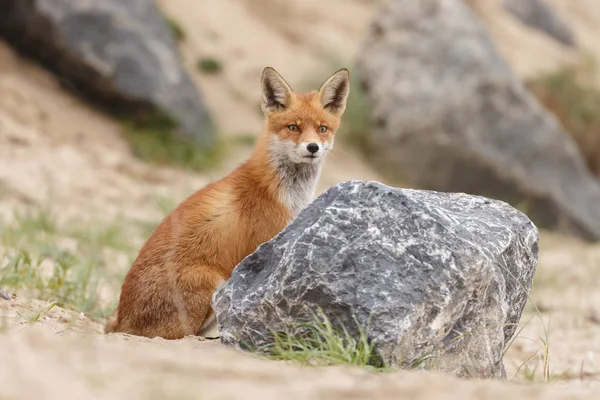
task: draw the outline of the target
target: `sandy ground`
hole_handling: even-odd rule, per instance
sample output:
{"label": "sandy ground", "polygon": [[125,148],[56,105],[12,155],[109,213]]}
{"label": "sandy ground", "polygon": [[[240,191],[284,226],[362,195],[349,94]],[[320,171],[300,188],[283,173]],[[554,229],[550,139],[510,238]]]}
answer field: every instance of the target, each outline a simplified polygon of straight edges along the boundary
{"label": "sandy ground", "polygon": [[[587,399],[600,392],[600,247],[544,232],[542,236],[540,262],[532,296],[522,321],[526,325],[505,357],[509,382],[463,381],[448,376],[410,372],[375,374],[352,368],[312,369],[266,361],[222,347],[216,342],[189,338],[171,342],[100,333],[102,321],[55,307],[46,312],[47,302],[21,297],[0,303],[0,399],[101,398],[303,399],[340,398],[498,399],[510,396],[516,399]],[[249,154],[250,148],[235,149],[230,157],[210,171],[197,175],[172,168],[160,168],[140,163],[130,154],[118,124],[65,92],[52,76],[18,57],[0,42],[0,215],[10,215],[15,208],[43,204],[58,208],[64,218],[123,217],[151,222],[162,216],[154,201],[164,195],[179,200],[207,183],[225,174]],[[263,124],[258,106],[260,72],[266,63],[278,69],[293,87],[304,87],[307,82],[324,81],[339,65],[349,65],[374,11],[375,0],[218,0],[160,0],[161,7],[183,27],[187,37],[181,45],[181,53],[225,136],[256,134]],[[505,56],[520,76],[528,76],[576,58],[578,52],[570,51],[510,18],[498,8],[499,0],[479,0],[477,7]],[[339,143],[327,162],[317,192],[348,179],[373,179],[386,182],[354,152]],[[600,54],[598,41],[600,9],[594,0],[550,0],[572,21],[582,45]],[[194,67],[202,56],[220,60],[224,70],[218,75],[199,74]],[[543,380],[545,329],[547,333],[551,383],[528,383]]]}
{"label": "sandy ground", "polygon": [[443,400],[448,399],[500,399],[509,396],[514,399],[587,399],[599,392],[598,386],[590,383],[575,384],[526,384],[517,382],[467,381],[440,374],[409,371],[376,374],[354,367],[304,368],[292,364],[265,360],[222,347],[218,342],[189,337],[176,341],[140,338],[124,335],[98,335],[101,326],[83,316],[54,307],[35,322],[30,319],[46,307],[42,302],[13,300],[0,303],[4,321],[13,327],[1,337],[0,398],[73,399],[216,399],[353,399],[366,398],[387,399],[410,398]]}

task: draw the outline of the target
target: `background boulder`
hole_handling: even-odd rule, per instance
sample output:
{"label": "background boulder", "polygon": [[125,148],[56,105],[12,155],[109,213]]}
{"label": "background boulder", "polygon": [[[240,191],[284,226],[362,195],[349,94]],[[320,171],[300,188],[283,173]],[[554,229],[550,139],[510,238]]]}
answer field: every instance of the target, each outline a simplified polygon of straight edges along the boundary
{"label": "background boulder", "polygon": [[555,12],[551,6],[542,0],[504,0],[503,4],[506,9],[524,23],[548,35],[564,45],[574,47],[576,43],[573,31],[567,23],[562,19],[560,15]]}
{"label": "background boulder", "polygon": [[463,2],[451,0],[394,0],[382,5],[359,54],[357,63],[372,110],[374,128],[369,137],[373,162],[390,175],[407,179],[419,188],[472,193],[505,200],[516,206],[523,206],[536,223],[543,227],[557,228],[592,239],[600,239],[600,184],[586,167],[580,152],[570,137],[550,114],[543,109],[515,77],[498,53],[493,42],[480,22]]}
{"label": "background boulder", "polygon": [[197,140],[199,144],[210,148],[214,142],[212,123],[203,101],[191,79],[181,66],[177,53],[177,46],[163,17],[159,12],[153,0],[89,0],[81,1],[59,0],[0,0],[0,34],[14,47],[23,53],[37,60],[61,77],[61,82],[75,91],[102,105],[114,113],[136,121],[171,129],[174,124],[183,135]]}
{"label": "background boulder", "polygon": [[427,358],[426,366],[467,376],[498,376],[502,370],[503,349],[514,334],[529,293],[538,257],[538,230],[526,216],[503,202],[470,195],[396,189],[376,182],[353,181],[340,184],[327,191],[306,209],[280,234],[260,247],[236,267],[230,280],[215,293],[213,301],[223,343],[237,345],[244,343],[261,350],[270,343],[270,329],[282,331],[310,318],[304,305],[314,309],[320,306],[331,321],[343,324],[355,338],[360,336],[358,326],[369,326],[368,336],[378,348],[379,355],[391,366],[409,366]]}

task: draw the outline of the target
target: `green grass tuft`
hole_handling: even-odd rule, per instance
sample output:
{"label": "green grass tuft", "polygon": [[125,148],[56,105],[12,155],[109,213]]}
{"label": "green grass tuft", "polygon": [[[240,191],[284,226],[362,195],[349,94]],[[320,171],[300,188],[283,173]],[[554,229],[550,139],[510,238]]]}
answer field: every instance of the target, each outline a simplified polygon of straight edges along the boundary
{"label": "green grass tuft", "polygon": [[17,247],[33,243],[37,243],[54,234],[57,230],[57,225],[56,216],[50,211],[44,208],[38,207],[32,207],[24,211],[16,211],[13,216],[14,221],[10,223],[0,220],[0,244],[11,247]]}
{"label": "green grass tuft", "polygon": [[175,20],[163,14],[163,15],[168,26],[174,38],[179,42],[184,41],[186,37],[185,31],[183,29],[179,23]]}
{"label": "green grass tuft", "polygon": [[197,66],[200,72],[206,73],[213,74],[221,72],[223,68],[222,63],[218,60],[209,57],[205,57],[198,60]]}
{"label": "green grass tuft", "polygon": [[339,364],[355,365],[372,369],[383,369],[387,367],[368,338],[368,327],[363,329],[357,324],[359,328],[359,338],[354,338],[345,327],[341,329],[335,327],[320,309],[317,313],[313,313],[313,320],[305,323],[300,323],[284,332],[272,331],[272,343],[259,352],[274,360],[284,360],[296,362],[302,365],[318,366],[341,365]]}
{"label": "green grass tuft", "polygon": [[[34,208],[26,212],[15,212],[11,220],[0,219],[0,289],[9,293],[16,292],[47,301],[56,305],[102,318],[112,312],[117,299],[117,290],[138,249],[135,240],[143,235],[143,228],[119,219],[107,222],[93,221],[68,221],[61,223],[55,218],[53,213],[44,208]],[[115,291],[113,295],[103,295],[107,289]]]}
{"label": "green grass tuft", "polygon": [[33,322],[37,322],[42,318],[53,308],[58,304],[56,303],[58,302],[54,301],[50,303],[49,303],[47,307],[38,313],[32,316],[31,321]]}
{"label": "green grass tuft", "polygon": [[100,316],[104,313],[98,302],[98,297],[95,290],[96,276],[93,272],[94,265],[96,260],[92,258],[86,261],[70,253],[55,251],[35,255],[26,250],[21,249],[17,254],[10,257],[4,264],[0,264],[0,287],[26,291],[34,297],[54,302],[62,307],[73,308],[78,311],[87,312]]}
{"label": "green grass tuft", "polygon": [[212,149],[204,149],[195,139],[182,137],[170,123],[146,123],[142,124],[130,122],[125,122],[124,134],[134,154],[143,161],[159,165],[172,165],[195,171],[201,171],[214,166],[221,160],[224,154],[224,142],[218,141]]}

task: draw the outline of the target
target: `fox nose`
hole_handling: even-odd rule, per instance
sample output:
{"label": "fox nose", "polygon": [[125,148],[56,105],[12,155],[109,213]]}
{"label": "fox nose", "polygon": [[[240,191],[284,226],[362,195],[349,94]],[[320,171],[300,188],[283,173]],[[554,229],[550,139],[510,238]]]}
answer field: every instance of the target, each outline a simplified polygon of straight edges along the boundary
{"label": "fox nose", "polygon": [[307,148],[308,151],[313,154],[319,151],[319,145],[316,143],[309,143],[306,148]]}

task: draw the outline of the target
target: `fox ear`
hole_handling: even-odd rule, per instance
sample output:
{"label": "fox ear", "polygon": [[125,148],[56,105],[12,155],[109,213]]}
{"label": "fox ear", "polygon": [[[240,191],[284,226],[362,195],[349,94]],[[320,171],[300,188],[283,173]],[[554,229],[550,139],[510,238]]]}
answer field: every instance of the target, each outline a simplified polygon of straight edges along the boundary
{"label": "fox ear", "polygon": [[347,98],[349,93],[350,85],[350,74],[347,68],[343,68],[334,73],[322,86],[319,91],[319,98],[324,109],[325,109],[335,115],[341,115],[345,111]]}
{"label": "fox ear", "polygon": [[266,67],[263,71],[261,79],[262,91],[262,108],[264,113],[267,114],[274,112],[282,111],[289,107],[291,98],[292,90],[290,87],[276,70],[270,67]]}

